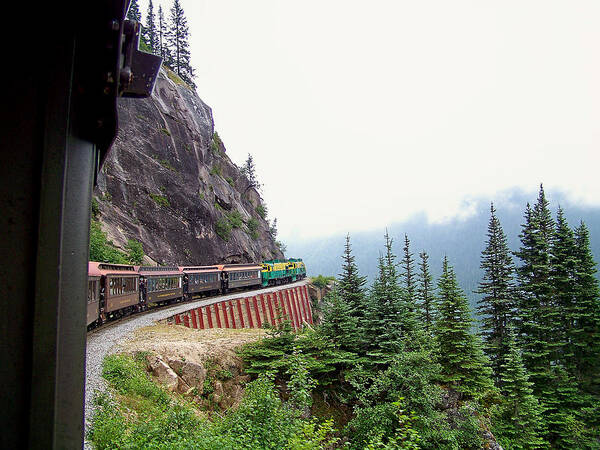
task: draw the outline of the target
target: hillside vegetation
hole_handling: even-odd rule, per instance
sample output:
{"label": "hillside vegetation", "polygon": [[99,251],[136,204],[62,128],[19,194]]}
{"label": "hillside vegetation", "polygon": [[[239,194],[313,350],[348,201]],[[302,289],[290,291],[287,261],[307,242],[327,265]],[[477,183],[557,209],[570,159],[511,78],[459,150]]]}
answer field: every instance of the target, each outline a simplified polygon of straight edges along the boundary
{"label": "hillside vegetation", "polygon": [[[267,332],[265,337],[242,346],[238,356],[244,360],[245,390],[237,408],[209,409],[198,397],[214,398],[211,384],[177,398],[158,392],[146,374],[148,358],[112,357],[105,362],[105,376],[119,395],[126,395],[126,400],[114,404],[101,395],[98,400],[100,411],[89,436],[98,447],[227,448],[475,449],[483,448],[530,449],[538,448],[595,449],[600,445],[600,347],[600,292],[586,224],[570,229],[560,208],[554,221],[542,188],[535,204],[526,208],[515,266],[495,207],[491,206],[486,242],[479,261],[484,275],[478,284],[480,324],[476,335],[471,311],[448,256],[443,259],[442,273],[435,282],[430,272],[427,252],[421,252],[416,263],[406,236],[400,261],[393,252],[393,241],[386,232],[373,286],[366,288],[366,278],[359,274],[348,235],[342,258],[342,272],[324,300],[322,323],[295,334],[288,320]],[[109,434],[124,441],[103,440]]]}

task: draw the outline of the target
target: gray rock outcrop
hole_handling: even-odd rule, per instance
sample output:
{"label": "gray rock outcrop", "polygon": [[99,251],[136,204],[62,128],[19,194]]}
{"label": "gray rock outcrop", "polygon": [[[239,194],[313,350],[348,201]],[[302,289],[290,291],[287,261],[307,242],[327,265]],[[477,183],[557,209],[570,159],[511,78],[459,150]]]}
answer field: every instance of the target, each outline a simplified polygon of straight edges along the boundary
{"label": "gray rock outcrop", "polygon": [[[95,196],[98,201],[102,228],[117,247],[124,248],[129,238],[140,241],[150,262],[165,264],[203,264],[253,262],[283,256],[269,233],[269,223],[261,216],[262,198],[256,190],[248,187],[248,181],[226,154],[226,148],[215,134],[211,108],[173,74],[161,69],[152,98],[142,100],[120,99],[118,108],[119,116],[119,134],[99,176]],[[238,227],[232,227],[228,237],[226,230],[237,222]]]}

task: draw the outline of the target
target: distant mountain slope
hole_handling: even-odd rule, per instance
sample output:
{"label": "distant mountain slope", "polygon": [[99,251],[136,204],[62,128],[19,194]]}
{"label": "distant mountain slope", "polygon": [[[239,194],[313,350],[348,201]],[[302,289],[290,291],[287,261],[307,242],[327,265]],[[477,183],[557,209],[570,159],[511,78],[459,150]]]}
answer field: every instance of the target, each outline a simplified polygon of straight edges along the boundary
{"label": "distant mountain slope", "polygon": [[[442,258],[447,255],[457,274],[459,282],[473,306],[477,297],[473,292],[481,279],[482,273],[479,267],[481,250],[485,247],[487,228],[489,217],[489,201],[482,200],[477,203],[475,215],[463,220],[454,220],[441,224],[429,224],[425,216],[417,216],[408,221],[391,225],[388,229],[394,240],[394,250],[400,260],[404,241],[404,232],[408,235],[415,260],[418,261],[418,253],[424,249],[430,256],[430,263],[433,274],[437,278],[441,272]],[[338,275],[341,270],[341,256],[344,244],[344,234],[300,242],[296,241],[286,242],[289,254],[302,256],[306,263],[309,274]],[[517,250],[520,244],[519,235],[526,203],[535,203],[536,197],[527,197],[522,192],[513,191],[508,201],[495,203],[498,215],[508,239],[511,250]],[[584,221],[590,230],[592,249],[596,262],[600,262],[600,208],[583,208],[570,205],[562,196],[554,193],[547,194],[554,215],[560,201],[571,227],[578,226],[580,219]],[[352,234],[351,239],[357,263],[362,274],[368,276],[370,282],[375,278],[379,253],[383,247],[383,236],[385,229]]]}

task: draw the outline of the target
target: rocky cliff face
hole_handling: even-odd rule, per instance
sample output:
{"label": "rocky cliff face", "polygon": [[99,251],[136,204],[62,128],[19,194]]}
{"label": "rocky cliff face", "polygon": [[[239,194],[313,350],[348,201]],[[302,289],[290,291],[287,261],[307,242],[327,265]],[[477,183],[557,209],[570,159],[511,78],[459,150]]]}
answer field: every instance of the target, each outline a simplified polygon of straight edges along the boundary
{"label": "rocky cliff face", "polygon": [[258,191],[248,187],[248,181],[226,154],[225,146],[214,132],[214,124],[211,109],[197,95],[172,73],[161,69],[152,98],[142,100],[121,99],[119,105],[119,134],[99,176],[95,195],[98,201],[102,228],[117,247],[123,248],[130,238],[141,242],[150,263],[173,264],[202,264],[252,262],[283,256],[269,233],[269,223],[263,218],[262,201]]}

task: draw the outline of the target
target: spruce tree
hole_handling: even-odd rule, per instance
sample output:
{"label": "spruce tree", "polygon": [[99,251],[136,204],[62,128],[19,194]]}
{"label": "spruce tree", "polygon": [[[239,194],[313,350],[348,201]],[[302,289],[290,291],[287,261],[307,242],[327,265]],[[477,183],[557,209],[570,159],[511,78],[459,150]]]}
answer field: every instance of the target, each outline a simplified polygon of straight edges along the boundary
{"label": "spruce tree", "polygon": [[155,15],[153,9],[153,5],[152,0],[149,0],[149,2],[146,20],[146,24],[143,31],[143,36],[146,42],[154,54],[159,54],[158,37],[155,20]]}
{"label": "spruce tree", "polygon": [[554,223],[550,214],[542,186],[537,201],[533,209],[527,204],[525,219],[520,236],[522,246],[515,254],[522,262],[516,269],[519,286],[516,322],[520,346],[523,352],[523,360],[534,384],[534,393],[541,399],[550,394],[549,389],[552,379],[550,367],[555,348],[556,309],[553,304],[553,289],[550,281],[551,269],[550,253],[554,234]]}
{"label": "spruce tree", "polygon": [[581,222],[575,230],[575,245],[574,308],[572,340],[574,351],[574,357],[576,369],[576,376],[585,391],[600,395],[600,291],[596,276],[596,264],[591,253],[589,233],[585,223]]}
{"label": "spruce tree", "polygon": [[253,156],[249,153],[247,158],[244,164],[241,168],[241,172],[247,180],[247,185],[246,190],[253,188],[258,191],[260,191],[263,185],[260,183],[256,174],[256,169],[254,161]]}
{"label": "spruce tree", "polygon": [[337,287],[324,298],[324,310],[323,321],[320,330],[326,336],[339,348],[343,350],[354,351],[359,347],[360,343],[357,339],[357,332],[358,320],[352,313],[350,306],[340,294],[340,289]]}
{"label": "spruce tree", "polygon": [[572,231],[567,224],[562,208],[558,207],[556,228],[552,246],[551,273],[551,281],[553,289],[554,305],[561,318],[556,324],[555,332],[556,338],[553,361],[559,361],[564,364],[570,374],[575,375],[575,355],[573,343],[573,335],[576,331],[576,322],[577,314],[574,295],[575,269],[576,262],[575,257],[575,239]]}
{"label": "spruce tree", "polygon": [[433,278],[430,272],[428,260],[430,256],[424,251],[419,253],[420,261],[419,265],[420,271],[417,276],[417,297],[421,320],[423,324],[425,332],[429,335],[431,335],[433,331],[433,326],[435,319],[435,303]]}
{"label": "spruce tree", "polygon": [[442,274],[438,283],[438,316],[435,329],[437,342],[439,347],[439,361],[442,367],[442,382],[455,389],[464,396],[471,397],[481,393],[492,387],[491,370],[487,367],[488,361],[483,353],[481,343],[478,337],[471,333],[471,329],[473,322],[466,297],[458,285],[454,271],[448,262],[448,257],[444,257]]}
{"label": "spruce tree", "polygon": [[490,360],[494,379],[498,386],[501,382],[501,365],[504,361],[507,349],[506,344],[506,338],[507,328],[512,319],[514,304],[515,290],[513,280],[514,267],[504,232],[496,215],[496,211],[492,202],[490,210],[490,219],[488,227],[486,248],[482,252],[480,268],[485,272],[483,278],[476,293],[484,295],[479,301],[477,310],[482,320],[481,334],[484,342],[484,351]]}
{"label": "spruce tree", "polygon": [[126,16],[128,20],[133,20],[137,22],[141,23],[141,14],[139,8],[139,6],[137,0],[131,0],[131,2]]}
{"label": "spruce tree", "polygon": [[349,233],[347,235],[344,250],[343,258],[342,272],[339,276],[339,284],[340,294],[349,306],[353,315],[360,320],[364,318],[366,305],[364,287],[366,283],[366,277],[360,276],[352,250]]}
{"label": "spruce tree", "polygon": [[404,339],[405,333],[404,314],[402,296],[402,290],[399,284],[399,277],[392,248],[392,240],[386,230],[385,237],[385,255],[380,255],[378,265],[378,274],[372,286],[368,304],[367,317],[365,321],[367,325],[366,334],[367,341],[370,349],[369,353],[374,364],[388,364],[396,353],[404,350]]}
{"label": "spruce tree", "polygon": [[404,286],[407,296],[407,303],[414,313],[416,308],[414,307],[416,300],[416,291],[413,254],[410,251],[410,242],[407,235],[405,233],[405,243],[403,249],[403,257],[401,264],[403,269],[402,276],[404,282]]}
{"label": "spruce tree", "polygon": [[492,420],[493,431],[497,439],[505,448],[518,449],[531,449],[546,446],[541,436],[544,434],[540,405],[533,394],[532,386],[516,344],[513,331],[509,327],[505,334],[506,351],[502,358],[501,365],[501,375],[502,381],[501,385],[502,401],[497,407]]}
{"label": "spruce tree", "polygon": [[158,16],[158,27],[157,31],[158,37],[157,42],[158,46],[158,50],[157,54],[163,58],[163,64],[164,64],[172,68],[172,64],[169,51],[168,52],[167,37],[167,25],[161,5],[159,5]]}
{"label": "spruce tree", "polygon": [[190,35],[185,14],[179,0],[174,0],[170,13],[170,21],[166,36],[170,55],[171,66],[178,76],[191,86],[196,87],[193,81],[194,75],[194,70],[191,65],[189,46],[189,39]]}

